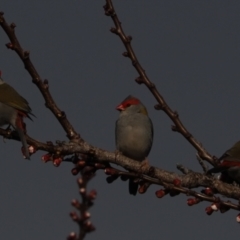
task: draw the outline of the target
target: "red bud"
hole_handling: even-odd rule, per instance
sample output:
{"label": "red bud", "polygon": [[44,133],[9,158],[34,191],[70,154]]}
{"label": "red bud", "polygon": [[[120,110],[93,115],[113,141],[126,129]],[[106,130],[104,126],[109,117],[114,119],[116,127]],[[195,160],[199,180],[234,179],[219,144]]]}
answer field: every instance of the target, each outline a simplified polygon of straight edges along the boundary
{"label": "red bud", "polygon": [[118,171],[112,168],[106,168],[105,171],[106,174],[109,175],[118,175]]}
{"label": "red bud", "polygon": [[187,204],[190,206],[192,206],[199,203],[200,201],[200,199],[198,198],[190,198],[188,199],[187,200]]}
{"label": "red bud", "polygon": [[181,180],[179,179],[175,179],[174,178],[173,183],[175,186],[180,186],[181,184]]}
{"label": "red bud", "polygon": [[91,201],[92,200],[96,199],[97,193],[97,191],[95,190],[91,190],[88,195],[88,197]]}
{"label": "red bud", "polygon": [[76,222],[80,220],[80,219],[77,214],[76,212],[71,212],[70,215],[73,221],[77,221]]}
{"label": "red bud", "polygon": [[76,233],[72,232],[71,232],[67,238],[67,240],[76,240],[77,238],[77,237]]}
{"label": "red bud", "polygon": [[48,154],[43,155],[41,158],[42,161],[46,163],[47,162],[52,160],[52,154],[48,153]]}
{"label": "red bud", "polygon": [[73,168],[71,171],[71,172],[73,175],[77,175],[79,173],[79,169],[77,168]]}
{"label": "red bud", "polygon": [[240,222],[240,213],[239,213],[236,218],[236,220],[239,224]]}
{"label": "red bud", "polygon": [[53,160],[53,164],[55,167],[59,167],[62,161],[62,158],[57,158]]}
{"label": "red bud", "polygon": [[161,189],[157,191],[156,190],[155,195],[158,197],[156,198],[161,198],[165,196],[166,194],[165,190]]}
{"label": "red bud", "polygon": [[200,191],[208,196],[213,196],[213,192],[211,188],[207,187],[208,188],[202,189],[204,190]]}
{"label": "red bud", "polygon": [[211,208],[210,206],[206,208],[205,211],[207,214],[207,215],[211,215],[212,214],[214,210],[213,211],[212,206]]}

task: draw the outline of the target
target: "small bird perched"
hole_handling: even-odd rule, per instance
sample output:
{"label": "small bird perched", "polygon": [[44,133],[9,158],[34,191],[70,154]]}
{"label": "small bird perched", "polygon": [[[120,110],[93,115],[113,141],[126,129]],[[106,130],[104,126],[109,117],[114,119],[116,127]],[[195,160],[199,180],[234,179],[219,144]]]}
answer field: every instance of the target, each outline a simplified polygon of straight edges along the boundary
{"label": "small bird perched", "polygon": [[209,170],[208,173],[217,173],[221,172],[221,175],[220,180],[225,181],[223,182],[231,183],[234,181],[240,184],[240,141],[237,142],[219,158],[220,163],[219,164],[219,165]]}
{"label": "small bird perched", "polygon": [[[153,140],[153,127],[152,122],[148,115],[147,111],[145,107],[140,101],[140,100],[130,95],[119,104],[116,108],[120,113],[118,120],[116,122],[115,132],[116,148],[124,155],[132,159],[142,162],[146,159],[151,149]],[[129,194],[136,195],[138,188],[138,184],[133,179],[129,179]]]}
{"label": "small bird perched", "polygon": [[27,159],[30,159],[30,157],[25,135],[26,131],[25,123],[24,123],[22,118],[27,117],[32,120],[30,116],[28,115],[30,114],[34,116],[31,112],[32,111],[28,104],[28,102],[20,95],[16,91],[16,90],[2,80],[1,75],[1,70],[0,73],[0,126],[6,125],[7,124],[12,125],[14,129],[18,132],[20,138],[23,145],[24,150],[24,154]]}

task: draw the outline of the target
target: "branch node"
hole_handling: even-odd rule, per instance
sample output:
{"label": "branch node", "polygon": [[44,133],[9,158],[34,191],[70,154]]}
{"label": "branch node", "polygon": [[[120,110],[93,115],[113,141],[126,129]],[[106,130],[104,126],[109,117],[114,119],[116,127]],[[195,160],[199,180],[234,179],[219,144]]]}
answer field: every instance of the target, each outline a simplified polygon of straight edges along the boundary
{"label": "branch node", "polygon": [[43,82],[44,86],[45,89],[49,89],[49,82],[46,78]]}
{"label": "branch node", "polygon": [[136,78],[135,81],[139,84],[140,84],[144,83],[143,78],[140,76]]}
{"label": "branch node", "polygon": [[57,117],[62,119],[63,118],[67,117],[66,116],[65,112],[63,111],[61,111],[61,112],[57,114]]}
{"label": "branch node", "polygon": [[30,54],[30,52],[28,51],[24,51],[23,55],[24,53],[24,59],[28,59]]}
{"label": "branch node", "polygon": [[176,125],[172,125],[171,127],[172,131],[177,132],[175,131],[179,131],[178,130]]}
{"label": "branch node", "polygon": [[156,88],[154,83],[150,82],[148,85],[149,88],[152,89]]}
{"label": "branch node", "polygon": [[176,111],[173,112],[173,117],[176,118],[180,117],[179,116],[178,112]]}
{"label": "branch node", "polygon": [[16,24],[15,23],[11,23],[10,26],[13,30],[16,26]]}
{"label": "branch node", "polygon": [[155,106],[154,104],[154,108],[157,110],[162,110],[163,108],[160,104],[156,104]]}
{"label": "branch node", "polygon": [[132,40],[133,39],[132,36],[131,37],[130,35],[126,37],[126,42],[130,43]]}
{"label": "branch node", "polygon": [[117,29],[112,27],[110,30],[111,32],[118,35],[119,34],[117,30]]}
{"label": "branch node", "polygon": [[125,57],[129,57],[129,53],[127,52],[123,52],[122,56],[123,55]]}
{"label": "branch node", "polygon": [[138,63],[137,60],[133,60],[132,63],[133,66],[135,67],[137,64]]}
{"label": "branch node", "polygon": [[11,43],[7,43],[6,46],[8,49],[14,50],[14,45]]}

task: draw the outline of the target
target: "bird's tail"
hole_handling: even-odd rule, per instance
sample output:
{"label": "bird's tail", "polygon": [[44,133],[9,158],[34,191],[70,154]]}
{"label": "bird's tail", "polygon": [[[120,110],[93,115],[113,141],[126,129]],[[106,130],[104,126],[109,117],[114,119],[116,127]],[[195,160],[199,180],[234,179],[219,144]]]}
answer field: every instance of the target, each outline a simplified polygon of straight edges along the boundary
{"label": "bird's tail", "polygon": [[129,193],[133,195],[137,195],[136,194],[138,190],[138,183],[134,182],[134,179],[129,179]]}
{"label": "bird's tail", "polygon": [[24,156],[25,154],[26,159],[30,160],[30,156],[28,148],[28,145],[26,139],[24,130],[18,127],[16,129],[18,133],[22,143],[24,151]]}

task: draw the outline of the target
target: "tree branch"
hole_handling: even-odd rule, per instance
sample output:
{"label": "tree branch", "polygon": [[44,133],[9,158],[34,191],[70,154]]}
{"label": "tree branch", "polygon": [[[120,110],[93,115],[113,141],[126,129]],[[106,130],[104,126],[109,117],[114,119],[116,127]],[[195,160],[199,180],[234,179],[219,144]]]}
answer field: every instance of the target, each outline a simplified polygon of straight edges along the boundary
{"label": "tree branch", "polygon": [[3,16],[5,14],[2,12],[0,12],[0,24],[3,29],[9,38],[11,42],[5,45],[8,47],[8,48],[14,50],[18,55],[22,61],[24,65],[26,70],[28,71],[32,78],[33,83],[35,83],[39,89],[42,94],[42,95],[45,100],[45,104],[47,108],[49,108],[54,115],[58,120],[61,125],[67,134],[67,137],[71,140],[80,141],[80,135],[75,131],[73,127],[68,120],[65,113],[59,109],[52,97],[49,91],[49,89],[48,80],[46,80],[42,81],[39,74],[38,73],[30,59],[29,54],[30,56],[30,52],[23,50],[15,34],[15,29],[16,25],[13,23],[9,25],[5,20]]}

